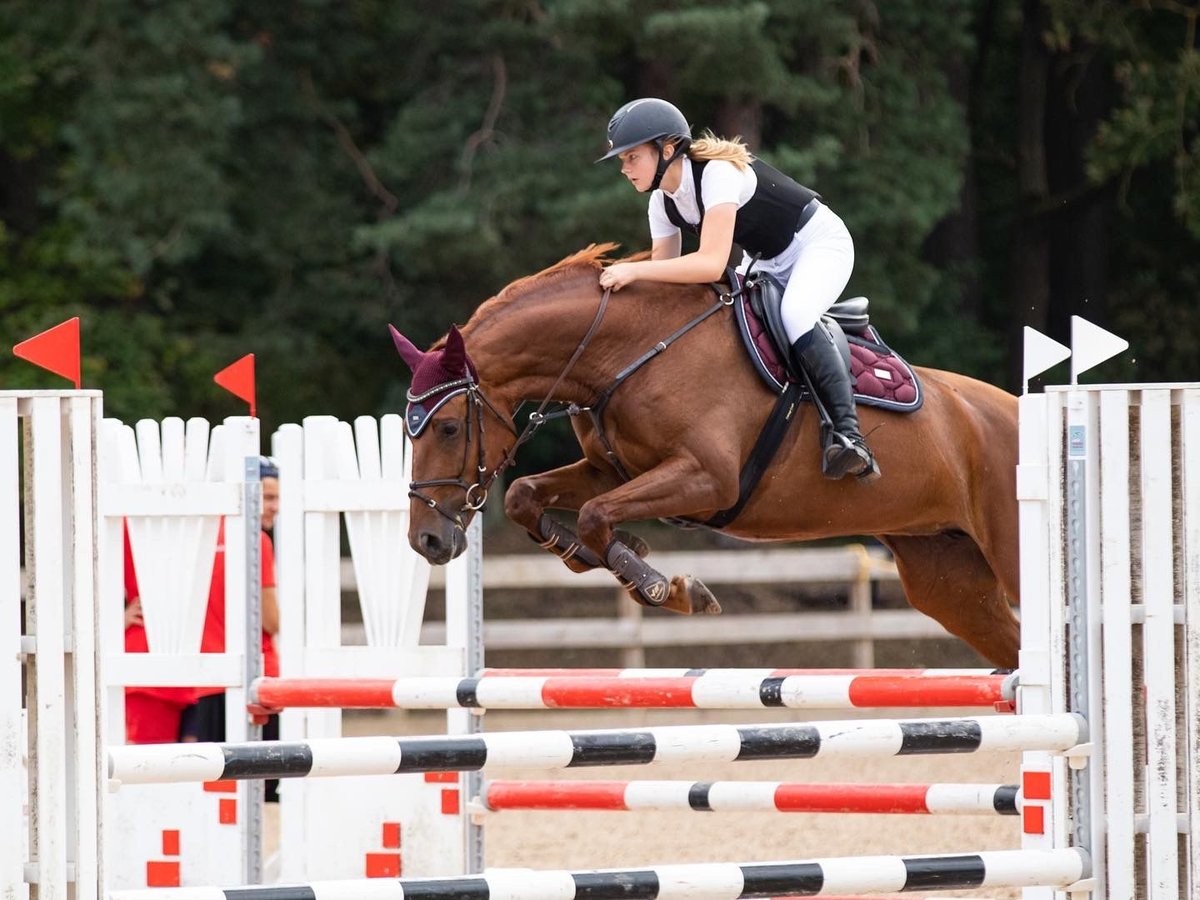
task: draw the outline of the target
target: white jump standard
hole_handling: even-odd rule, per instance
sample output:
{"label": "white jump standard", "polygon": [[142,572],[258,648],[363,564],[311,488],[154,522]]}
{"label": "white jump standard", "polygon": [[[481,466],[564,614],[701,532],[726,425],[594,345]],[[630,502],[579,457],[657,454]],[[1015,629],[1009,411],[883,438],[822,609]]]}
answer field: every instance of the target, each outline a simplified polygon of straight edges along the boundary
{"label": "white jump standard", "polygon": [[449,736],[403,738],[369,737],[302,742],[207,743],[117,746],[108,748],[108,774],[115,782],[129,784],[415,773],[513,767],[568,768],[692,761],[733,761],[840,756],[862,758],[1034,749],[1058,754],[1086,742],[1086,725],[1081,716],[1068,713],[1031,716],[896,720],[858,720],[791,724],[676,726],[618,730],[506,732],[457,737]]}

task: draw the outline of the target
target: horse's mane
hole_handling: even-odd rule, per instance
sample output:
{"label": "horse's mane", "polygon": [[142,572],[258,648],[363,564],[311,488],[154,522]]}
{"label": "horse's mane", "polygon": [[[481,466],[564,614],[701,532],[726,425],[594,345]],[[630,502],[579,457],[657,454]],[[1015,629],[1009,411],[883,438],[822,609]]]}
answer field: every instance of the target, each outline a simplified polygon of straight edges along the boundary
{"label": "horse's mane", "polygon": [[640,251],[620,260],[615,260],[609,255],[620,246],[612,241],[598,244],[591,244],[579,251],[566,257],[541,271],[518,279],[510,283],[493,298],[481,306],[480,310],[494,311],[494,306],[501,304],[527,292],[536,285],[577,274],[582,270],[598,271],[605,266],[615,261],[635,261],[648,258],[650,251]]}
{"label": "horse's mane", "polygon": [[[482,303],[471,317],[472,322],[492,316],[514,300],[527,294],[533,288],[588,271],[595,273],[608,264],[618,261],[636,261],[649,258],[651,251],[640,251],[616,260],[610,254],[620,246],[612,241],[590,245],[564,258],[539,272],[514,280],[493,297]],[[444,343],[445,338],[441,337],[430,349],[435,349]]]}

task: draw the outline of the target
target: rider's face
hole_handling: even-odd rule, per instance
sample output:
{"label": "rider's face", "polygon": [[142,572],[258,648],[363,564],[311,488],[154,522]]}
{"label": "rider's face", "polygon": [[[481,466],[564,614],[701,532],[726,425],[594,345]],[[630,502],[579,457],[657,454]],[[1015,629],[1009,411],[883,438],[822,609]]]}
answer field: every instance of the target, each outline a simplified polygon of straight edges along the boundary
{"label": "rider's face", "polygon": [[645,192],[649,190],[653,182],[657,166],[658,158],[657,147],[651,142],[634,147],[618,155],[621,162],[621,172],[639,192]]}

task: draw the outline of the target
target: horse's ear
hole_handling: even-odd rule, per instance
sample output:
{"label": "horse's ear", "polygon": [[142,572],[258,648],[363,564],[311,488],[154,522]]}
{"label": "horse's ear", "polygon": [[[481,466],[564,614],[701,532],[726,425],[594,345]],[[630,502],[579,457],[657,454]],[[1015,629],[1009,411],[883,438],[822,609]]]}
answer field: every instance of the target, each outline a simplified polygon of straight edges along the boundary
{"label": "horse's ear", "polygon": [[448,333],[442,359],[442,366],[448,372],[453,373],[456,378],[464,372],[466,356],[464,343],[461,335],[456,326],[452,325]]}
{"label": "horse's ear", "polygon": [[389,324],[389,330],[396,348],[399,354],[411,371],[415,372],[425,355],[410,341],[399,332],[393,325]]}

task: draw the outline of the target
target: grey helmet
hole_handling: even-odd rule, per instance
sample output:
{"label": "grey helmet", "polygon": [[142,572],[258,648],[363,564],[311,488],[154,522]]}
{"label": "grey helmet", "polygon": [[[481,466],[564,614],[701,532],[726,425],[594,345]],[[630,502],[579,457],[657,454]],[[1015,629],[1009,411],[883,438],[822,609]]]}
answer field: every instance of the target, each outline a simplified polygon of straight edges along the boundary
{"label": "grey helmet", "polygon": [[691,141],[690,125],[679,109],[669,102],[655,98],[641,98],[625,104],[614,113],[607,126],[608,152],[596,162],[606,160],[644,143],[655,143],[659,153],[658,169],[651,190],[657,189],[669,162],[662,157],[662,149],[665,142],[675,139],[682,143],[671,161],[682,156]]}

